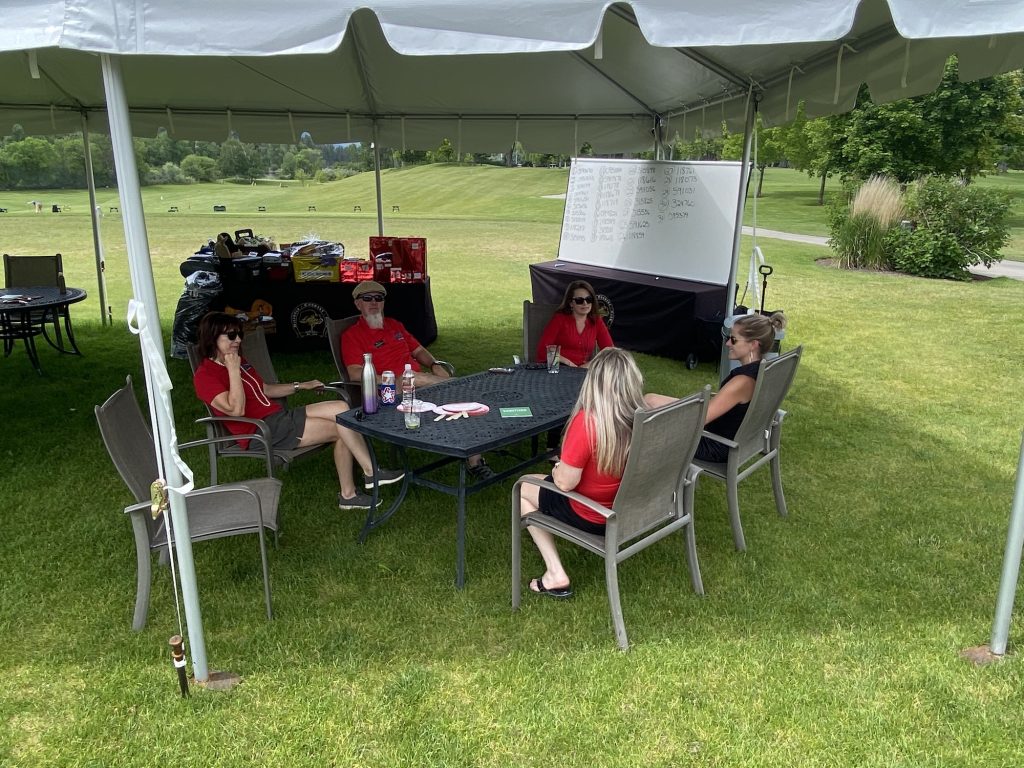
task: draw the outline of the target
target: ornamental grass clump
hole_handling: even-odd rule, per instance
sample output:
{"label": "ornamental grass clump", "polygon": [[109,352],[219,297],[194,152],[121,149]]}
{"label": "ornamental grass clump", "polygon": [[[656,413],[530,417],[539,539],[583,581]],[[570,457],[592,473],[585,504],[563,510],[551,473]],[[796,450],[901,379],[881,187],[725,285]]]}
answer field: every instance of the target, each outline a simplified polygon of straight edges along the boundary
{"label": "ornamental grass clump", "polygon": [[886,239],[891,230],[899,224],[904,210],[902,189],[898,183],[886,177],[875,175],[859,187],[848,206],[838,206],[830,212],[830,234],[829,245],[836,253],[838,266],[849,269],[884,269],[889,267],[886,245]]}

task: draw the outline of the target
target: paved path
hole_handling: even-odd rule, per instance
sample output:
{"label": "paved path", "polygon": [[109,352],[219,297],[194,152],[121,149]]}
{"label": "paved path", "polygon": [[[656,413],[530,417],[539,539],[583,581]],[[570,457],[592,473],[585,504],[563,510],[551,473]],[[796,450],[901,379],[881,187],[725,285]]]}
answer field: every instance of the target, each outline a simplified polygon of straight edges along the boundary
{"label": "paved path", "polygon": [[[1024,262],[1003,260],[987,268],[982,265],[970,267],[969,271],[973,274],[986,277],[1007,277],[1012,279],[1024,281]],[[816,245],[827,246],[828,238],[816,236],[789,233],[759,228],[757,232],[759,237],[769,238]],[[743,227],[743,234],[752,236],[753,230],[749,227]]]}

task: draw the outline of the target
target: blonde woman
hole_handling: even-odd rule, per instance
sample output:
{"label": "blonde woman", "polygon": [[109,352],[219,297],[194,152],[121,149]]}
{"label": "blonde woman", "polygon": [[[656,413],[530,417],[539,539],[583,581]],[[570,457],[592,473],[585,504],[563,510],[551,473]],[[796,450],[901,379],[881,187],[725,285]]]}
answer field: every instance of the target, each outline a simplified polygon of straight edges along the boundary
{"label": "blonde woman", "polygon": [[[563,437],[560,460],[545,479],[565,491],[575,491],[606,506],[611,507],[620,484],[631,442],[633,419],[636,409],[654,402],[644,397],[642,375],[630,353],[617,348],[609,347],[599,351],[592,360]],[[525,483],[520,487],[522,515],[542,512],[586,532],[604,535],[605,521],[601,515],[552,491]],[[545,530],[530,525],[529,531],[545,563],[545,572],[529,584],[532,592],[558,598],[572,597],[570,580],[561,563],[553,535]]]}

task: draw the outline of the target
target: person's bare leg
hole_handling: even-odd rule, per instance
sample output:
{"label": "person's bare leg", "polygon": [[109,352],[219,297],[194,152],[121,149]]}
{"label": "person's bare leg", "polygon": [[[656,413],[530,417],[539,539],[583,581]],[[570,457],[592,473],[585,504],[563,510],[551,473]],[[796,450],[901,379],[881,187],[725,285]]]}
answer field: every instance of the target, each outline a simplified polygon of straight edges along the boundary
{"label": "person's bare leg", "polygon": [[306,407],[307,420],[314,419],[326,421],[335,432],[334,440],[343,443],[346,447],[350,457],[355,459],[365,475],[369,476],[373,474],[372,464],[364,437],[337,423],[336,416],[348,410],[347,404],[339,401],[326,401],[312,404]]}
{"label": "person's bare leg", "polygon": [[333,456],[342,497],[351,499],[356,493],[352,463],[352,454],[346,443],[340,439],[339,428],[332,415],[329,419],[323,417],[325,409],[317,409],[317,406],[330,406],[332,403],[317,403],[307,407],[305,428],[299,443],[301,447],[330,443],[334,443]]}
{"label": "person's bare leg", "polygon": [[[570,580],[562,565],[558,554],[554,536],[550,532],[530,525],[527,529],[539,551],[546,567],[545,573],[538,579],[531,580],[530,589],[535,592],[539,592],[541,586],[550,589],[564,588],[570,586]],[[535,512],[539,509],[539,487],[531,484],[520,485],[521,515],[525,516]],[[543,479],[544,475],[537,474],[528,476]]]}

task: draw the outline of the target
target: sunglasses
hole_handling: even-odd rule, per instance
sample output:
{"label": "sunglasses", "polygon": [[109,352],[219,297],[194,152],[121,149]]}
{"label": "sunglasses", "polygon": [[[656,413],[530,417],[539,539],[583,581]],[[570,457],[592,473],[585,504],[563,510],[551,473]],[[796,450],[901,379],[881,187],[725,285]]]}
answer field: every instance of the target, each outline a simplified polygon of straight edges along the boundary
{"label": "sunglasses", "polygon": [[583,297],[572,297],[571,302],[577,305],[588,304],[593,304],[594,300],[593,297],[587,296]]}
{"label": "sunglasses", "polygon": [[368,294],[363,294],[358,298],[365,302],[383,302],[385,299],[385,295],[378,293],[371,293],[373,294],[366,293]]}
{"label": "sunglasses", "polygon": [[226,336],[229,341],[234,341],[243,338],[244,334],[242,330],[231,330],[229,331],[225,331],[222,335]]}
{"label": "sunglasses", "polygon": [[726,337],[726,341],[730,343],[735,344],[740,341],[744,340],[740,337],[730,335]]}

